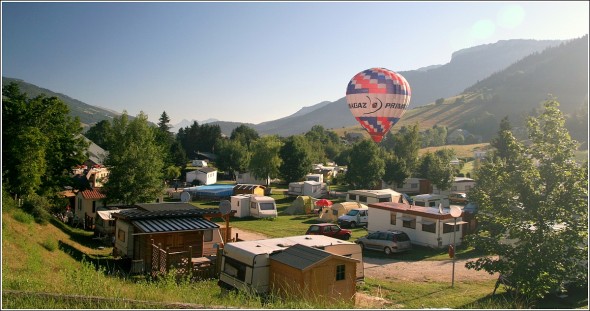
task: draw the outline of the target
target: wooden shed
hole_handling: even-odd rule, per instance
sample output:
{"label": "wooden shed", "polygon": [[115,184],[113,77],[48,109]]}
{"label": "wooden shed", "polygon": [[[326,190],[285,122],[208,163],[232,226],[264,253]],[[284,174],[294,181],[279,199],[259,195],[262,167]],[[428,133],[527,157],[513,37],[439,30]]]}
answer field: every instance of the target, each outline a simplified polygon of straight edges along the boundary
{"label": "wooden shed", "polygon": [[216,251],[213,245],[222,243],[220,226],[206,218],[221,216],[219,210],[185,209],[146,210],[139,207],[120,211],[111,215],[116,219],[115,239],[115,251],[119,256],[130,259],[135,263],[141,263],[142,270],[149,271],[152,266],[152,259],[154,255],[155,245],[169,253],[182,252],[193,258],[214,255]]}
{"label": "wooden shed", "polygon": [[263,196],[265,195],[265,192],[266,186],[255,184],[237,184],[233,189],[233,195],[246,194],[253,194]]}
{"label": "wooden shed", "polygon": [[356,292],[356,267],[360,260],[334,254],[312,247],[296,244],[280,252],[270,255],[269,285],[273,293],[286,298],[303,298],[313,301],[328,299],[334,301],[349,301],[354,304],[354,296]]}

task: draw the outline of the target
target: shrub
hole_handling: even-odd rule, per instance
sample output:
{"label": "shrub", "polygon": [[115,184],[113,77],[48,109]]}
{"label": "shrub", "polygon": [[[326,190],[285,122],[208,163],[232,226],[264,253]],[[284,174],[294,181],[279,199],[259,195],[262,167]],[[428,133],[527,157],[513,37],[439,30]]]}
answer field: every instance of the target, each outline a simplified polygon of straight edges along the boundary
{"label": "shrub", "polygon": [[49,212],[50,205],[47,199],[38,195],[34,194],[26,197],[22,206],[23,210],[32,215],[37,223],[42,224],[46,224],[50,220],[51,216]]}
{"label": "shrub", "polygon": [[57,249],[58,245],[57,241],[51,238],[47,238],[41,243],[44,248],[52,252]]}
{"label": "shrub", "polygon": [[13,218],[19,222],[26,224],[29,224],[33,222],[34,221],[34,217],[31,215],[20,209],[15,209],[13,213]]}

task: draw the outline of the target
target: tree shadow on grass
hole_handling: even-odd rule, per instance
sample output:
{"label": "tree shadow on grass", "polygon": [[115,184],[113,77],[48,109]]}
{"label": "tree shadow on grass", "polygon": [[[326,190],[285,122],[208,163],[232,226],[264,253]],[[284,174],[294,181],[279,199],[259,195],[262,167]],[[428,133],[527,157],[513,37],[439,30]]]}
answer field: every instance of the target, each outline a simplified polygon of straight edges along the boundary
{"label": "tree shadow on grass", "polygon": [[97,270],[102,269],[106,274],[110,275],[118,273],[123,273],[130,270],[130,261],[128,264],[126,260],[116,259],[109,255],[90,255],[85,253],[81,251],[75,247],[59,239],[58,244],[58,248],[65,253],[69,255],[74,259],[79,262],[83,262],[83,261],[91,263]]}
{"label": "tree shadow on grass", "polygon": [[95,232],[85,231],[81,229],[77,229],[73,228],[59,220],[54,218],[53,217],[50,221],[53,225],[61,230],[69,236],[71,240],[81,245],[86,247],[95,249],[105,245],[103,241],[99,239],[93,239],[94,233]]}

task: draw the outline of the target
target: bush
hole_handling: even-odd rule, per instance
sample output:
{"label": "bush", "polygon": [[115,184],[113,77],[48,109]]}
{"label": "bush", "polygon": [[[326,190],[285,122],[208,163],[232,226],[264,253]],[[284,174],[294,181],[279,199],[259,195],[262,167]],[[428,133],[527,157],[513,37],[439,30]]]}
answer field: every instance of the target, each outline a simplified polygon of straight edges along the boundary
{"label": "bush", "polygon": [[31,215],[20,209],[15,209],[13,213],[13,218],[19,222],[26,224],[29,224],[33,222],[34,221],[34,217]]}
{"label": "bush", "polygon": [[47,199],[38,195],[34,194],[26,197],[22,206],[23,210],[32,215],[37,223],[41,224],[45,224],[50,221],[51,215],[49,212],[50,207],[51,207]]}
{"label": "bush", "polygon": [[42,242],[42,246],[49,251],[53,252],[54,251],[57,249],[58,245],[57,241],[51,238],[47,238]]}

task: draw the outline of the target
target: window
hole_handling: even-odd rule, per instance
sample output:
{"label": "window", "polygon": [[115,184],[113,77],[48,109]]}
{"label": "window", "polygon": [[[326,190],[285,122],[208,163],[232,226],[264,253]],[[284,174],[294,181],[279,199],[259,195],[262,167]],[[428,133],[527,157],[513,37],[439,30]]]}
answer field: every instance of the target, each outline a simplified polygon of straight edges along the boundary
{"label": "window", "polygon": [[390,215],[390,224],[392,225],[396,225],[396,218],[397,212],[391,212]]}
{"label": "window", "polygon": [[319,226],[311,226],[309,230],[310,233],[319,233],[320,229]]}
{"label": "window", "polygon": [[379,198],[379,202],[391,202],[391,197],[387,197],[389,198]]}
{"label": "window", "polygon": [[436,231],[436,226],[435,222],[427,221],[426,221],[422,223],[422,231],[426,232],[435,233]]}
{"label": "window", "polygon": [[250,205],[250,209],[256,209],[256,203],[255,202],[251,202]]}
{"label": "window", "polygon": [[451,191],[457,191],[457,186],[452,186]]}
{"label": "window", "polygon": [[224,255],[224,263],[223,272],[230,276],[235,278],[241,281],[245,281],[246,271],[246,264],[243,263],[236,260],[232,258],[226,257]]}
{"label": "window", "polygon": [[82,199],[80,198],[78,198],[78,210],[81,211],[82,207]]}
{"label": "window", "polygon": [[203,232],[203,236],[204,242],[209,242],[213,240],[213,230],[206,230]]}
{"label": "window", "polygon": [[425,202],[420,201],[416,201],[415,199],[414,204],[414,205],[418,206],[422,206],[425,207]]}
{"label": "window", "polygon": [[261,203],[259,204],[260,206],[260,210],[274,210],[275,208],[275,204],[273,203]]}
{"label": "window", "polygon": [[414,219],[403,219],[403,227],[413,229],[417,228],[416,227],[416,220]]}
{"label": "window", "polygon": [[356,200],[356,195],[354,194],[349,194],[349,200]]}
{"label": "window", "polygon": [[92,213],[96,213],[96,201],[92,201]]}
{"label": "window", "polygon": [[456,227],[455,231],[456,230],[458,233],[459,229],[459,225],[455,226],[454,226],[452,222],[447,222],[449,223],[444,223],[443,228],[443,233],[449,233],[453,232],[453,227]]}
{"label": "window", "polygon": [[411,189],[417,189],[418,187],[418,183],[411,183],[410,186]]}
{"label": "window", "polygon": [[336,268],[336,281],[343,280],[345,280],[345,265],[338,265]]}
{"label": "window", "polygon": [[117,235],[117,239],[120,241],[125,242],[125,231],[124,231],[121,229],[119,229]]}
{"label": "window", "polygon": [[367,202],[367,197],[365,196],[359,196],[359,201],[362,202]]}

